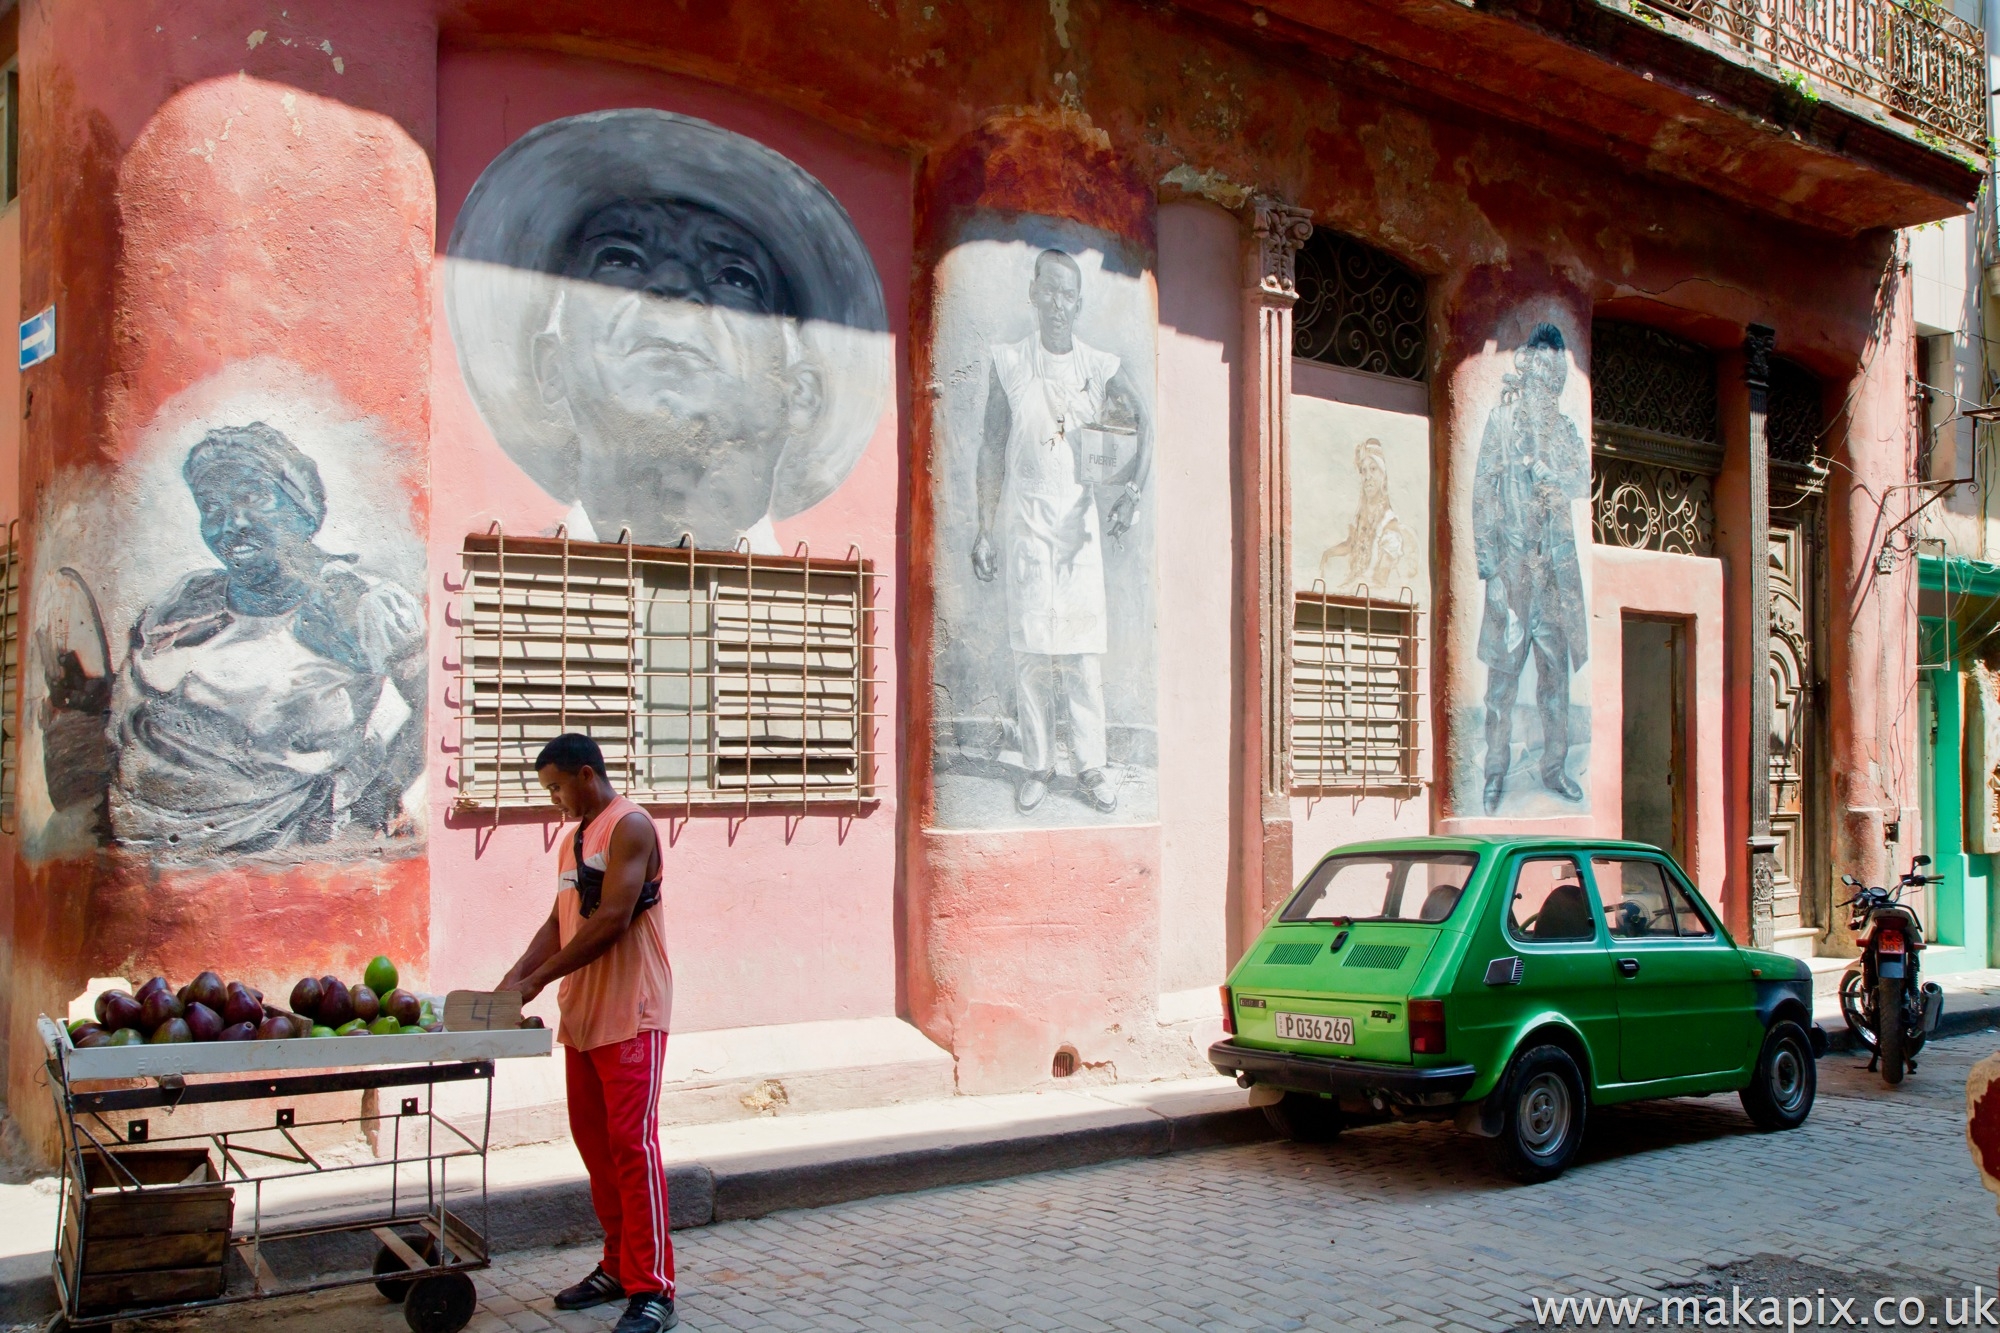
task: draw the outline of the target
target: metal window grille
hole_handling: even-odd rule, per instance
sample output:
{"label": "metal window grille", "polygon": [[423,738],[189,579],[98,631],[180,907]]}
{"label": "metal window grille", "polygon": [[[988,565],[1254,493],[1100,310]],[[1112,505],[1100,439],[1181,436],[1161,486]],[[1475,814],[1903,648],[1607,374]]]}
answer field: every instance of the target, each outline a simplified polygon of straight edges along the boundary
{"label": "metal window grille", "polygon": [[1294,788],[1308,792],[1411,788],[1422,785],[1420,743],[1421,613],[1406,589],[1400,601],[1329,594],[1317,583],[1313,590],[1296,593],[1293,636],[1291,741]]}
{"label": "metal window grille", "polygon": [[19,519],[7,523],[4,565],[0,565],[0,831],[11,835],[17,831],[17,794],[19,734],[19,696],[21,684]]}
{"label": "metal window grille", "polygon": [[1341,234],[1316,228],[1295,257],[1295,280],[1299,296],[1294,308],[1294,356],[1349,368],[1413,380],[1423,380],[1426,360],[1426,299],[1423,279],[1385,254]]}
{"label": "metal window grille", "polygon": [[541,745],[564,731],[584,732],[600,742],[612,783],[641,805],[684,808],[844,805],[875,800],[873,566],[852,551],[843,560],[509,536],[497,530],[467,538],[462,552],[466,577],[460,600],[460,749],[456,806],[467,811],[548,806],[532,766]]}
{"label": "metal window grille", "polygon": [[1820,379],[1805,367],[1775,355],[1770,359],[1766,433],[1768,453],[1773,460],[1808,467],[1818,465],[1825,428],[1823,390]]}

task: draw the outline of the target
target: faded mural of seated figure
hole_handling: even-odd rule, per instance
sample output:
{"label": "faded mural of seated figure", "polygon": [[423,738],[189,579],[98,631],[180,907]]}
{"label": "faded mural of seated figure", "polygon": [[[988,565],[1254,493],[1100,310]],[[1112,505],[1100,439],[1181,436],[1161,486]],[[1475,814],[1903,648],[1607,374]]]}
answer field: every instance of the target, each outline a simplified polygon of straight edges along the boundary
{"label": "faded mural of seated figure", "polygon": [[728,548],[746,535],[753,550],[776,550],[770,518],[779,465],[788,447],[815,429],[823,403],[823,376],[798,336],[795,307],[780,267],[757,235],[711,208],[681,199],[616,200],[585,217],[566,248],[564,283],[533,349],[533,370],[545,404],[567,422],[572,434],[578,506],[570,518],[571,533],[611,540],[624,528],[640,543],[668,544],[689,533],[698,547]]}
{"label": "faded mural of seated figure", "polygon": [[[312,541],[326,517],[326,493],[316,464],[279,431],[256,422],[209,431],[188,454],[181,472],[199,508],[202,537],[222,567],[191,572],[137,617],[110,695],[108,815],[113,840],[127,847],[175,857],[256,852],[331,841],[345,831],[395,837],[416,831],[402,807],[403,793],[422,769],[425,625],[421,601],[404,588],[351,569],[352,557],[329,554]],[[52,704],[78,695],[50,684]]]}

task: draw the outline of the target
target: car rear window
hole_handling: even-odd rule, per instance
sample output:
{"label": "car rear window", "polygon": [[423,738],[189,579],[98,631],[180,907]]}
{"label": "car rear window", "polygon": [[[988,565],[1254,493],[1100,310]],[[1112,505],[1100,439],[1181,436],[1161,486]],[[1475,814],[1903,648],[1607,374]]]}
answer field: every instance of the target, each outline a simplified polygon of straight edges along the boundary
{"label": "car rear window", "polygon": [[1329,857],[1318,864],[1280,916],[1286,922],[1329,920],[1439,922],[1450,918],[1479,859],[1472,853],[1373,853]]}

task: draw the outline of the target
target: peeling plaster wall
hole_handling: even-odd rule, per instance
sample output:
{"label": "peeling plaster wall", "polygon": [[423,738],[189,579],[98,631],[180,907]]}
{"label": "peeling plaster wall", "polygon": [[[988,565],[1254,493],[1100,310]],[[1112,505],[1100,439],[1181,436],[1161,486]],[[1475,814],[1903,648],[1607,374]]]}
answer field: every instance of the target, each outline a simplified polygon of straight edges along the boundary
{"label": "peeling plaster wall", "polygon": [[[445,309],[445,240],[480,170],[536,124],[599,110],[648,106],[708,120],[777,150],[820,180],[854,219],[880,276],[893,346],[891,401],[848,479],[773,535],[839,553],[855,542],[883,568],[884,801],[855,818],[692,819],[667,824],[682,1030],[903,1014],[957,1054],[962,1091],[1043,1083],[1059,1043],[1108,1078],[1186,1069],[1190,1051],[1160,1038],[1161,996],[1213,983],[1229,920],[1229,719],[1254,706],[1228,644],[1234,601],[1231,444],[1239,380],[1241,208],[1253,191],[1274,195],[1414,266],[1431,284],[1431,750],[1435,778],[1472,753],[1453,707],[1482,697],[1476,647],[1482,605],[1469,523],[1479,444],[1523,318],[1556,318],[1569,342],[1568,413],[1587,437],[1590,316],[1620,303],[1715,348],[1733,348],[1750,320],[1776,327],[1779,350],[1824,374],[1840,416],[1831,527],[1836,866],[1879,875],[1884,820],[1914,801],[1907,575],[1872,572],[1913,462],[1905,389],[1913,316],[1878,235],[1842,240],[1750,213],[1686,186],[1628,174],[1485,117],[1166,7],[1118,3],[889,5],[737,0],[683,9],[549,0],[355,1],[273,9],[239,0],[91,7],[37,1],[21,9],[25,155],[19,225],[21,311],[58,304],[63,350],[25,383],[15,495],[42,512],[131,488],[145,473],[148,434],[183,396],[261,365],[296,367],[300,403],[380,442],[403,481],[349,485],[340,512],[407,534],[424,554],[423,834],[373,857],[185,868],[77,844],[12,861],[10,1039],[92,973],[186,971],[216,961],[265,983],[390,948],[422,985],[489,983],[546,907],[554,828],[452,813],[454,594],[462,536],[500,518],[510,531],[550,531],[566,510],[498,447],[462,379]],[[1157,821],[1012,831],[939,828],[930,756],[935,572],[932,276],[958,221],[970,209],[1064,219],[1156,253],[1158,423],[1153,503],[1159,788]],[[1591,637],[1589,807],[1535,820],[1543,831],[1616,832],[1616,670],[1603,635],[1621,605],[1695,616],[1702,736],[1721,684],[1727,750],[1699,747],[1696,875],[1741,920],[1742,685],[1755,660],[1715,675],[1714,597],[1735,616],[1734,584],[1671,590],[1651,565],[1585,553]],[[1297,857],[1373,832],[1495,827],[1479,808],[1474,787],[1415,800],[1298,803]],[[54,524],[27,539],[31,580],[57,568]],[[38,1110],[46,1099],[19,1058],[9,1064],[13,1105]]]}

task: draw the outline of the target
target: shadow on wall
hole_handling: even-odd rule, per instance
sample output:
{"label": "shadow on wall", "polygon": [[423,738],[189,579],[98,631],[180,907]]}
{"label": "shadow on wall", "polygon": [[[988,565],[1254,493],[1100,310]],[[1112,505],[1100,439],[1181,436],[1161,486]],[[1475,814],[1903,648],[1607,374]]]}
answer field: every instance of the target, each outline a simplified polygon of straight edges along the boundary
{"label": "shadow on wall", "polygon": [[625,109],[558,119],[529,132],[494,159],[471,190],[447,247],[446,305],[464,379],[496,442],[554,499],[572,504],[567,531],[579,538],[676,545],[686,535],[702,548],[777,551],[772,522],[810,509],[840,486],[863,452],[885,408],[892,367],[880,278],[851,218],[824,186],[799,166],[755,141],[700,120],[649,109]]}

